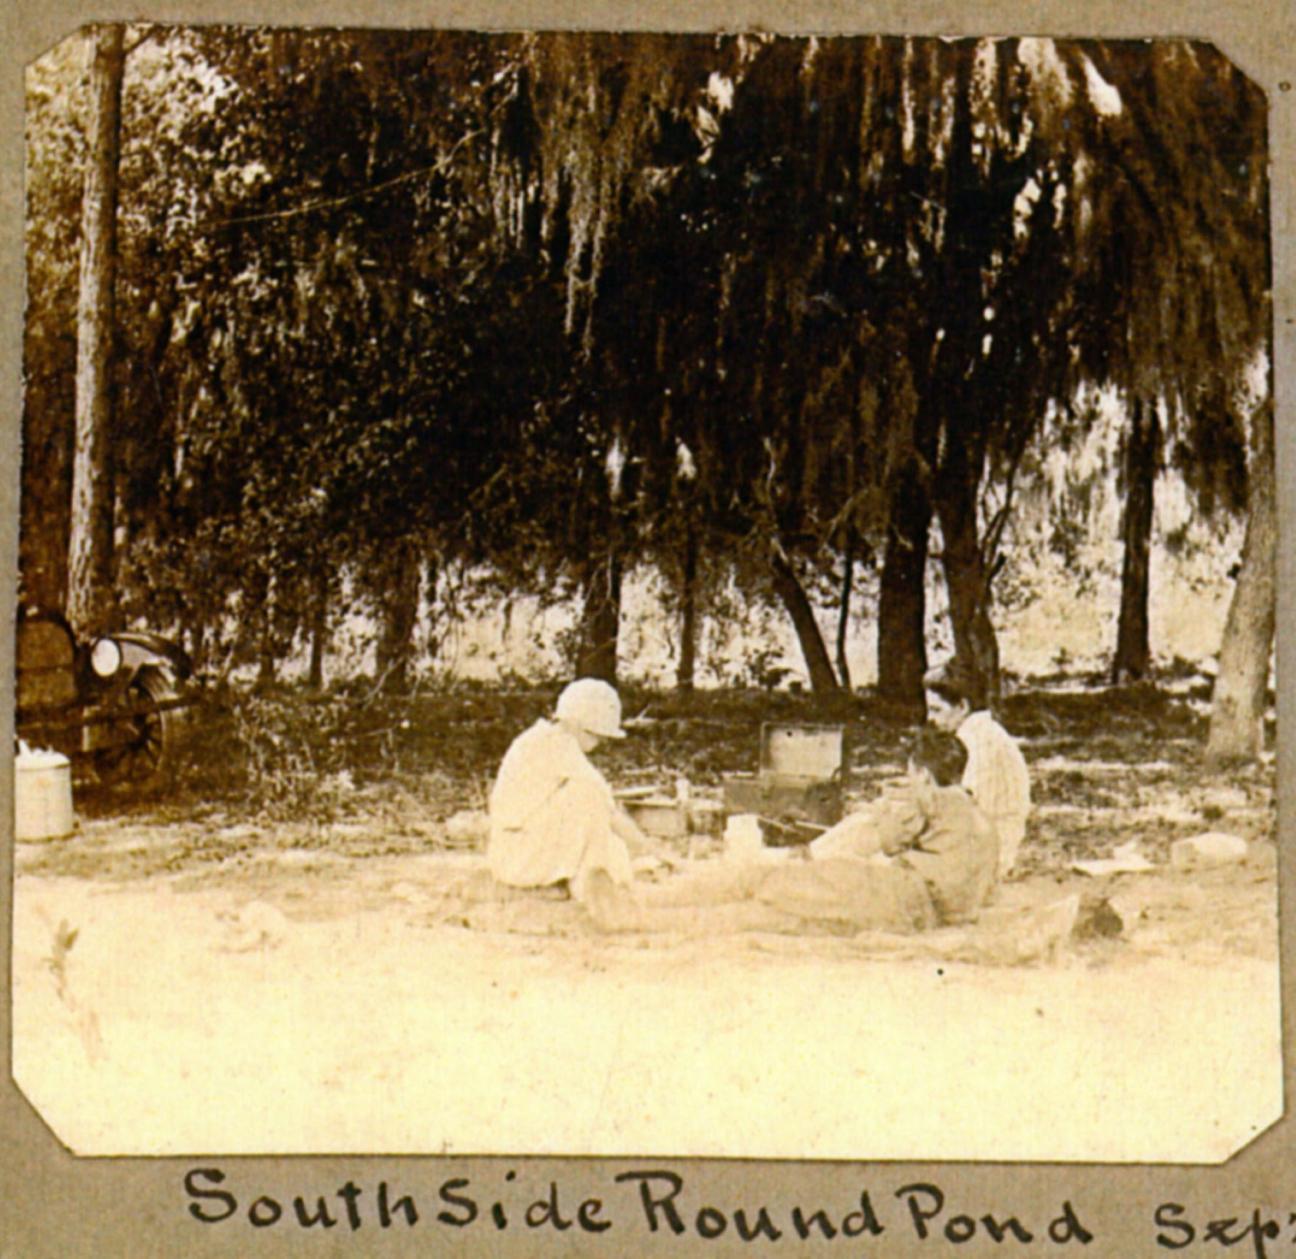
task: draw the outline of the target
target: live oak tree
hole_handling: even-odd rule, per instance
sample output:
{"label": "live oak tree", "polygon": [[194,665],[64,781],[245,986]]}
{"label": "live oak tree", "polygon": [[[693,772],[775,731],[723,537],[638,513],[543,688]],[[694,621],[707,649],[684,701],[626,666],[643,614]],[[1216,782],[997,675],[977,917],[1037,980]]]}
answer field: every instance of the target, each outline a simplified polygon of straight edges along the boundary
{"label": "live oak tree", "polygon": [[1086,257],[1094,262],[1083,296],[1092,313],[1082,345],[1087,362],[1120,389],[1127,415],[1121,478],[1127,495],[1123,526],[1124,579],[1113,674],[1117,680],[1141,676],[1147,667],[1148,547],[1154,480],[1160,467],[1171,463],[1187,479],[1203,512],[1244,507],[1246,423],[1245,379],[1269,336],[1264,101],[1257,88],[1212,48],[1169,42],[1146,49],[1120,44],[1089,47],[1090,63],[1119,90],[1121,111],[1091,123],[1083,142],[1093,158],[1119,175],[1100,184],[1091,178],[1083,193],[1089,217]]}
{"label": "live oak tree", "polygon": [[[166,150],[155,119],[136,154],[137,231],[130,242],[139,265],[127,332],[142,364],[134,409],[136,485],[154,484],[151,498],[138,497],[137,558],[154,573],[198,569],[202,584],[170,583],[184,619],[201,627],[241,604],[244,647],[268,660],[283,653],[291,636],[319,622],[319,589],[339,589],[333,574],[367,563],[373,547],[452,549],[467,545],[468,492],[491,465],[499,399],[523,406],[518,391],[499,388],[499,363],[517,361],[518,293],[487,247],[487,216],[450,157],[482,130],[476,81],[489,81],[493,55],[486,40],[463,37],[434,61],[394,38],[278,35],[209,29],[197,34],[165,32],[157,39],[189,51],[202,81],[217,80],[221,108],[193,109]],[[382,654],[407,657],[417,586],[370,583],[370,597],[388,626]],[[274,120],[286,117],[296,124],[287,138]]]}
{"label": "live oak tree", "polygon": [[24,599],[38,606],[60,609],[67,607],[67,569],[71,503],[71,474],[75,409],[76,321],[85,106],[82,67],[86,47],[82,39],[68,39],[26,69],[26,207],[27,315],[24,326],[23,365],[24,394],[23,467],[19,545]]}
{"label": "live oak tree", "polygon": [[1265,103],[1261,90],[1212,47],[1168,41],[1146,47],[1119,43],[1088,46],[1088,54],[1104,81],[1119,85],[1122,111],[1113,125],[1091,122],[1093,153],[1120,174],[1118,180],[1089,181],[1090,241],[1099,261],[1079,285],[1084,301],[1096,315],[1081,346],[1087,365],[1120,386],[1145,425],[1150,406],[1164,411],[1175,461],[1194,487],[1203,510],[1239,502],[1242,477],[1246,477],[1247,543],[1221,650],[1210,744],[1212,755],[1223,758],[1256,754],[1272,645],[1274,548],[1271,384],[1262,366],[1272,351]]}
{"label": "live oak tree", "polygon": [[[634,295],[660,279],[637,266],[636,231],[657,231],[668,218],[671,189],[700,156],[701,108],[708,76],[732,56],[733,41],[662,36],[598,36],[576,33],[528,36],[519,46],[506,101],[494,120],[496,212],[507,239],[562,286],[567,379],[543,409],[548,424],[535,432],[548,451],[538,457],[533,439],[522,446],[526,463],[541,473],[532,537],[542,539],[542,569],[570,572],[582,604],[576,671],[614,679],[622,579],[653,532],[645,484],[677,458],[673,443],[644,443],[644,436],[657,422],[663,392],[640,371],[653,358],[659,307]],[[627,299],[638,309],[632,326],[626,325]]]}

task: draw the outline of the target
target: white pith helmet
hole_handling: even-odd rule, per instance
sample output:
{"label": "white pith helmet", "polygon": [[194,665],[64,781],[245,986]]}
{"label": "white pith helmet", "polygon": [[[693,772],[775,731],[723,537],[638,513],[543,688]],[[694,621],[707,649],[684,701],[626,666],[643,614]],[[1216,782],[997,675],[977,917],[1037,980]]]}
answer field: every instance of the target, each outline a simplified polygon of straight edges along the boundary
{"label": "white pith helmet", "polygon": [[616,690],[606,682],[591,678],[581,678],[567,685],[558,699],[555,711],[556,717],[602,738],[620,739],[625,737],[625,732],[621,727],[621,703]]}

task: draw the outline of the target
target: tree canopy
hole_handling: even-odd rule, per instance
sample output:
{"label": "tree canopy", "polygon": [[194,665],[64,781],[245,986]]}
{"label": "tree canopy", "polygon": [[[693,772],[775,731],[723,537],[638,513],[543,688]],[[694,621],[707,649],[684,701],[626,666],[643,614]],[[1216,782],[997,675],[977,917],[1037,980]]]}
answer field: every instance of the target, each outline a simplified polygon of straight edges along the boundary
{"label": "tree canopy", "polygon": [[[1193,42],[655,35],[326,32],[131,26],[121,119],[114,438],[115,567],[128,612],[220,634],[233,613],[241,650],[279,652],[306,626],[312,599],[344,579],[380,605],[412,564],[486,572],[503,587],[585,599],[587,636],[614,635],[620,575],[638,563],[691,572],[685,551],[718,557],[743,586],[775,593],[795,619],[817,689],[838,683],[806,598],[859,560],[880,568],[879,658],[882,689],[920,697],[925,562],[933,545],[945,573],[956,645],[993,686],[999,671],[992,598],[1020,481],[1039,475],[1042,450],[1082,440],[1101,388],[1166,429],[1154,452],[1190,484],[1203,511],[1241,512],[1247,506],[1249,423],[1270,326],[1264,96],[1214,48]],[[34,598],[67,602],[68,454],[83,99],[71,40],[28,74],[29,213],[24,578]]]}

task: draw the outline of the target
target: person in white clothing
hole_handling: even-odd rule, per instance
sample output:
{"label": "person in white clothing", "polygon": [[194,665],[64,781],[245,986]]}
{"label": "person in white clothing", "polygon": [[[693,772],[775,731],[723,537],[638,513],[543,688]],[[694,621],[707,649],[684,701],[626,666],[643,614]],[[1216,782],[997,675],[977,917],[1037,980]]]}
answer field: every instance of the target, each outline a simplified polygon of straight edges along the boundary
{"label": "person in white clothing", "polygon": [[514,740],[503,759],[489,799],[488,866],[496,881],[520,888],[562,887],[582,903],[589,899],[591,882],[627,887],[632,879],[631,849],[650,853],[657,848],[616,803],[608,782],[587,757],[603,740],[624,738],[619,697],[611,685],[586,677],[569,684],[559,697],[553,720],[541,719]]}
{"label": "person in white clothing", "polygon": [[1029,773],[1023,756],[1015,740],[988,711],[984,688],[957,658],[925,676],[929,720],[940,729],[954,733],[968,750],[968,760],[961,782],[996,829],[1000,843],[998,876],[1002,879],[1012,869],[1024,836],[1031,803]]}

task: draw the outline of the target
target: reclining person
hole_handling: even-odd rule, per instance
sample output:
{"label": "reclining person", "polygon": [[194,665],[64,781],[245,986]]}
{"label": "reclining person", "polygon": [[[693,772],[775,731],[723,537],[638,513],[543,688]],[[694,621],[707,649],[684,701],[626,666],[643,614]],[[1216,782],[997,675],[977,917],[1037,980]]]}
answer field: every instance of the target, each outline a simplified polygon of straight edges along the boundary
{"label": "reclining person", "polygon": [[624,738],[619,697],[613,686],[586,677],[568,684],[558,699],[553,720],[540,719],[515,739],[503,759],[489,799],[488,867],[497,882],[520,888],[556,888],[585,903],[593,874],[600,874],[598,882],[624,889],[632,880],[632,855],[651,854],[669,862],[669,854],[649,839],[616,803],[609,783],[587,757],[603,740]]}
{"label": "reclining person", "polygon": [[804,919],[838,922],[860,929],[905,931],[964,922],[975,916],[995,885],[999,848],[998,836],[988,818],[959,783],[969,759],[964,746],[954,735],[924,726],[911,748],[907,783],[902,791],[848,817],[810,846],[810,861],[773,869],[756,888],[757,901]]}
{"label": "reclining person", "polygon": [[924,677],[930,721],[939,729],[954,733],[969,751],[962,783],[994,826],[1000,841],[998,875],[1002,879],[1011,871],[1025,833],[1031,802],[1029,772],[1017,743],[988,711],[985,687],[979,684],[972,672],[956,658]]}
{"label": "reclining person", "polygon": [[597,924],[606,930],[719,932],[753,930],[795,933],[814,923],[835,929],[907,932],[965,920],[975,915],[994,885],[999,842],[992,826],[958,782],[966,764],[966,750],[955,736],[926,727],[915,740],[904,792],[851,816],[812,845],[811,860],[779,865],[717,863],[715,868],[642,889],[637,895],[624,886],[613,887],[603,871],[590,876],[595,892],[586,903]]}

